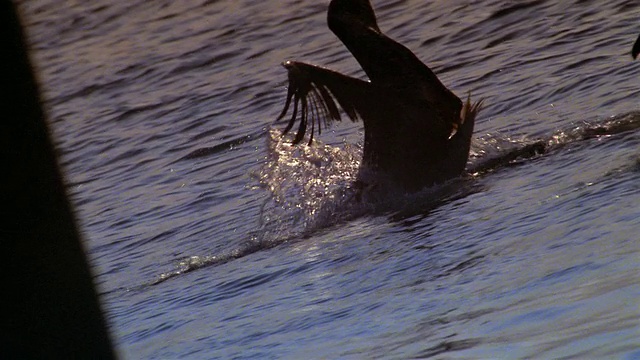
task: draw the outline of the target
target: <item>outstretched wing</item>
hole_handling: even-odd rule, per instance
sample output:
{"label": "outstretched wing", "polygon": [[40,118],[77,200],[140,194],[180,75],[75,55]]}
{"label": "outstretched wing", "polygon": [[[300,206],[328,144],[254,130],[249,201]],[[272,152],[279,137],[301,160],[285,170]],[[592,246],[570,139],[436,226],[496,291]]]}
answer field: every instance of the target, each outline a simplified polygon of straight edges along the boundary
{"label": "outstretched wing", "polygon": [[288,61],[282,64],[288,71],[288,92],[284,109],[276,121],[278,121],[284,117],[293,102],[293,110],[292,115],[283,133],[290,131],[295,124],[296,120],[299,119],[299,125],[293,144],[301,142],[307,132],[310,122],[309,144],[311,144],[315,131],[321,133],[322,126],[327,127],[332,122],[341,120],[340,113],[337,106],[336,101],[352,121],[356,121],[362,117],[362,107],[368,95],[373,91],[369,82],[350,77],[331,70],[300,62]]}
{"label": "outstretched wing", "polygon": [[640,34],[634,43],[631,54],[634,59],[637,58],[640,53]]}
{"label": "outstretched wing", "polygon": [[385,35],[380,30],[377,25],[373,9],[369,0],[333,0],[329,6],[328,19],[328,26],[344,44],[354,56],[373,84],[378,87],[384,87],[395,93],[406,102],[413,101],[429,103],[430,111],[425,113],[423,118],[433,124],[435,131],[440,130],[441,137],[445,137],[455,133],[460,124],[460,117],[463,103],[459,98],[443,85],[434,72],[406,47]]}

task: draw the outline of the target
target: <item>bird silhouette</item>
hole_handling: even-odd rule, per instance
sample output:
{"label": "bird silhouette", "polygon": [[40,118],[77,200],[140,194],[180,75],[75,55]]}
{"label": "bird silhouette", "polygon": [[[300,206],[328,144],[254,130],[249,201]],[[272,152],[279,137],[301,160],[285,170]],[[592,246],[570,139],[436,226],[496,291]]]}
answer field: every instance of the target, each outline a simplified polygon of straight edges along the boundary
{"label": "bird silhouette", "polygon": [[364,127],[364,144],[359,181],[370,184],[372,177],[389,181],[407,191],[414,191],[460,176],[466,167],[475,120],[483,101],[472,103],[469,96],[464,103],[443,85],[431,69],[416,57],[409,49],[383,34],[377,24],[376,16],[369,0],[331,0],[328,11],[328,27],[343,43],[356,59],[368,77],[368,81],[350,77],[329,69],[296,61],[287,61],[282,64],[288,70],[288,91],[284,108],[277,121],[283,118],[293,105],[292,115],[283,133],[290,132],[298,121],[298,127],[292,144],[298,144],[308,136],[308,144],[312,144],[314,136],[333,122],[341,120],[340,107],[352,121],[362,120]]}

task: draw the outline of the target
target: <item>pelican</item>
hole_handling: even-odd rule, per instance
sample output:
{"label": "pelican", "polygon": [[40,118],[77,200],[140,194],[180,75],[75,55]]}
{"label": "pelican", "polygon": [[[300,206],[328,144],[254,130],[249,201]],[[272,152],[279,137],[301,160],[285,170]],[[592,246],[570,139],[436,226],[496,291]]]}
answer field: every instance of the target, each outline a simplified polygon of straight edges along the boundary
{"label": "pelican", "polygon": [[418,59],[409,49],[385,35],[378,26],[374,10],[369,0],[331,0],[328,11],[328,27],[343,43],[356,59],[368,77],[368,81],[348,76],[326,68],[296,61],[287,61],[282,64],[288,72],[288,91],[284,108],[276,121],[283,119],[293,103],[292,115],[282,134],[289,132],[298,121],[297,132],[292,142],[298,144],[308,136],[308,144],[312,144],[314,135],[335,121],[341,120],[338,104],[351,121],[363,120],[364,128],[364,148],[358,181],[370,185],[370,173],[387,180],[405,190],[411,192],[458,177],[465,171],[475,119],[482,106],[482,100],[472,103],[469,96],[464,104],[458,97],[445,87],[431,69]]}

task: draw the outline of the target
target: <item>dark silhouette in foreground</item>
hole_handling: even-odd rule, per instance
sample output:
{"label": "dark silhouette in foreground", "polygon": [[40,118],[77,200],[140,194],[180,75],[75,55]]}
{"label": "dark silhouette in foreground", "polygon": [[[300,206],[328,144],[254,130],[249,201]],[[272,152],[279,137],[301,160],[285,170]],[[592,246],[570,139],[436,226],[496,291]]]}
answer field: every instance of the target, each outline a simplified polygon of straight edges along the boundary
{"label": "dark silhouette in foreground", "polygon": [[634,44],[631,53],[633,58],[636,59],[640,53],[640,35],[639,35]]}
{"label": "dark silhouette in foreground", "polygon": [[3,305],[0,310],[0,330],[2,334],[0,357],[6,359],[115,359],[104,316],[100,310],[97,295],[92,282],[93,278],[86,260],[70,204],[66,196],[65,187],[50,138],[35,79],[28,56],[26,43],[14,2],[6,1],[0,5],[0,39],[4,66],[0,67],[2,97],[0,101],[4,113],[0,151],[3,161],[2,201],[0,206],[3,222],[0,234],[4,248],[2,262]]}
{"label": "dark silhouette in foreground", "polygon": [[482,102],[471,103],[469,97],[464,103],[441,83],[434,73],[407,48],[384,35],[378,27],[374,11],[369,0],[331,0],[328,12],[328,25],[354,56],[369,78],[369,82],[353,78],[328,69],[300,62],[288,61],[283,64],[288,71],[289,83],[285,107],[278,119],[284,117],[293,103],[293,113],[283,133],[289,132],[299,119],[299,125],[293,143],[298,145],[307,134],[311,145],[315,131],[320,134],[323,126],[327,127],[332,121],[341,120],[338,104],[353,122],[362,119],[365,133],[362,163],[358,180],[364,184],[370,184],[369,174],[375,174],[376,181],[384,179],[408,191],[413,191],[457,177],[463,173],[467,162],[474,123]]}

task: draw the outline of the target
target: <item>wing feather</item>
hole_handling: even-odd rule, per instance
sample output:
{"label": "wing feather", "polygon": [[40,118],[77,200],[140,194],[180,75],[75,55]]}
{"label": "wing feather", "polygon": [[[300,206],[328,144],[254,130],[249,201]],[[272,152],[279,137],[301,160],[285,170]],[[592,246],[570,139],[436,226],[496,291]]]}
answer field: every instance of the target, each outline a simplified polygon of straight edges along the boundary
{"label": "wing feather", "polygon": [[287,69],[289,83],[285,105],[276,122],[284,117],[293,103],[293,113],[282,134],[288,133],[299,119],[297,132],[292,143],[297,144],[301,142],[309,129],[309,145],[313,140],[315,131],[320,135],[323,127],[328,127],[335,121],[342,121],[338,104],[352,121],[357,121],[362,117],[360,108],[364,105],[367,94],[371,92],[371,87],[369,82],[353,78],[328,69],[304,63],[287,61],[282,65]]}

